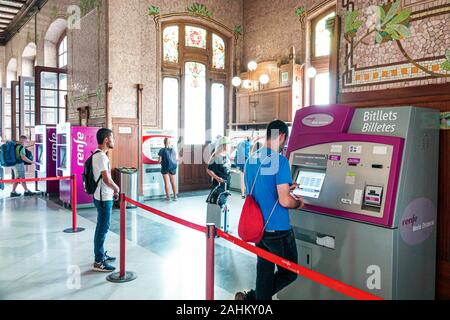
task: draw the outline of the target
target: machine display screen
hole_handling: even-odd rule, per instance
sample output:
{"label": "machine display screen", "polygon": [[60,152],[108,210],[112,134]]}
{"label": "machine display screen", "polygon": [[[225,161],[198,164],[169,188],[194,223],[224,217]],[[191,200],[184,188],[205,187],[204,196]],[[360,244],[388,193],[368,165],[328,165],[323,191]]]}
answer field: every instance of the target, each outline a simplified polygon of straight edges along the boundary
{"label": "machine display screen", "polygon": [[60,158],[59,168],[64,169],[68,168],[67,167],[66,160],[67,162],[66,153],[66,148],[61,147],[60,150]]}
{"label": "machine display screen", "polygon": [[295,190],[294,194],[304,197],[316,199],[319,199],[322,189],[326,175],[326,173],[310,171],[300,171],[296,181],[299,185],[299,189]]}
{"label": "machine display screen", "polygon": [[40,164],[42,164],[43,152],[43,145],[38,145],[37,148],[37,162]]}

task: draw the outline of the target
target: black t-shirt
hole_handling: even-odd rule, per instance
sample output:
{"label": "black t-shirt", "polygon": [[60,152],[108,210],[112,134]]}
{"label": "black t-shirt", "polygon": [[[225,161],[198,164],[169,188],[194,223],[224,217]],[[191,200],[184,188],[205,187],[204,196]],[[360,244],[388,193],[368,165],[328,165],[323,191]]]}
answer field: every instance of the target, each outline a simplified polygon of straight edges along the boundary
{"label": "black t-shirt", "polygon": [[[217,176],[221,178],[226,182],[228,187],[229,187],[231,180],[231,164],[230,160],[228,156],[218,156],[216,157],[211,159],[210,163],[209,164],[208,169],[215,173]],[[219,184],[218,183],[215,179],[213,182],[213,186],[217,186]]]}
{"label": "black t-shirt", "polygon": [[162,164],[162,170],[163,172],[172,171],[177,169],[176,153],[173,148],[164,148],[159,151],[159,152],[158,156],[161,157],[162,161],[161,166]]}

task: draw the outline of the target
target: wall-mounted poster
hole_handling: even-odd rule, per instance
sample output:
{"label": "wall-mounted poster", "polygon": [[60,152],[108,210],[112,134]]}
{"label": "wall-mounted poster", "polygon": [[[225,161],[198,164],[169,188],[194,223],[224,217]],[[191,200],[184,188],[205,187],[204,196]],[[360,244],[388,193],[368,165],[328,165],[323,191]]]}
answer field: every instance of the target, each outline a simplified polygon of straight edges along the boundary
{"label": "wall-mounted poster", "polygon": [[441,125],[441,130],[450,130],[450,112],[443,112],[445,113],[441,113],[440,121]]}
{"label": "wall-mounted poster", "polygon": [[289,72],[283,72],[282,75],[282,83],[286,83],[289,82]]}

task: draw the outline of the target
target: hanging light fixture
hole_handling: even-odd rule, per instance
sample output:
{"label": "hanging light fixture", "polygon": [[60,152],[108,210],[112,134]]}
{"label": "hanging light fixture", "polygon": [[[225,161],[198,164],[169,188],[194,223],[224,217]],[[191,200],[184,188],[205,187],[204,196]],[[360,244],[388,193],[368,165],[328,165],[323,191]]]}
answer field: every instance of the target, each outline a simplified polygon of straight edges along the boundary
{"label": "hanging light fixture", "polygon": [[237,76],[232,79],[232,84],[234,87],[238,87],[241,86],[242,82],[241,78]]}
{"label": "hanging light fixture", "polygon": [[259,79],[260,83],[263,85],[267,85],[270,81],[270,77],[266,74],[262,74]]}
{"label": "hanging light fixture", "polygon": [[307,70],[306,74],[308,78],[312,79],[316,77],[317,75],[317,69],[313,67],[309,67]]}
{"label": "hanging light fixture", "polygon": [[248,70],[252,72],[253,71],[254,71],[258,68],[258,64],[254,61],[250,61],[248,65]]}

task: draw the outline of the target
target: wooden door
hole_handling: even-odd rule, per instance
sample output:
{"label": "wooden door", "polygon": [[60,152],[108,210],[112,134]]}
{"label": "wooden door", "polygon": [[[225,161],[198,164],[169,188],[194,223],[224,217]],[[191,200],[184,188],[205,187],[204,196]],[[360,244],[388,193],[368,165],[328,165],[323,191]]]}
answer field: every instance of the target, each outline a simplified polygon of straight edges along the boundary
{"label": "wooden door", "polygon": [[191,61],[185,64],[184,70],[181,83],[181,98],[180,119],[181,123],[180,127],[179,148],[179,155],[180,163],[179,168],[180,192],[207,189],[211,187],[211,180],[206,172],[209,159],[205,159],[205,149],[209,147],[211,139],[207,131],[210,127],[210,82],[207,78],[207,69],[204,61],[200,62]]}

